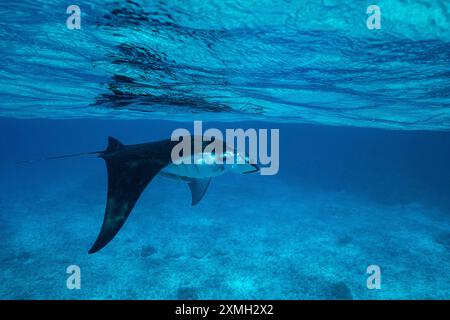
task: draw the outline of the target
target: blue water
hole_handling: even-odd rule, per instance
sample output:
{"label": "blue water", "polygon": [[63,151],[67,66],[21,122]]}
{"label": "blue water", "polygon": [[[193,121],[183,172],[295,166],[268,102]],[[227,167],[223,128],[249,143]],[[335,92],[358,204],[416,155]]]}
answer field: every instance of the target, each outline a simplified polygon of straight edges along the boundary
{"label": "blue water", "polygon": [[[449,299],[450,295],[450,37],[450,3],[446,1],[376,1],[382,11],[382,29],[366,29],[366,10],[371,1],[192,1],[106,1],[76,1],[82,11],[81,30],[66,29],[66,2],[42,1],[0,1],[0,221],[0,299]],[[103,160],[90,157],[16,165],[19,160],[105,149],[108,135],[130,144],[166,139],[175,128],[193,129],[193,120],[203,120],[205,128],[280,128],[280,172],[273,176],[227,174],[214,179],[202,202],[191,208],[189,189],[183,184],[157,177],[145,191],[122,230],[107,247],[92,256],[87,253],[99,232],[105,207],[107,176]],[[366,285],[368,265],[379,265],[382,273],[381,290],[369,290]],[[66,284],[68,265],[78,265],[81,270],[81,290],[68,290]]]}

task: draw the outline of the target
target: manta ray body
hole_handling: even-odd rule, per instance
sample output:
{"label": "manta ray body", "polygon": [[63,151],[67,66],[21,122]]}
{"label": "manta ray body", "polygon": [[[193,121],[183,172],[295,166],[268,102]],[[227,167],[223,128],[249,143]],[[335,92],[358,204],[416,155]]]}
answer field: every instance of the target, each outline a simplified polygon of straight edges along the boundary
{"label": "manta ray body", "polygon": [[[223,146],[221,154],[201,152],[201,156],[194,154],[190,155],[192,162],[181,161],[176,164],[172,161],[172,150],[179,141],[165,140],[133,145],[125,145],[115,138],[109,137],[108,145],[106,151],[84,153],[82,154],[53,157],[47,159],[55,159],[92,154],[96,154],[106,162],[108,177],[108,186],[106,207],[102,226],[99,235],[88,253],[95,253],[107,245],[115,236],[124,224],[142,193],[155,176],[159,174],[164,177],[183,181],[187,183],[192,195],[192,205],[196,205],[203,197],[210,183],[212,177],[218,176],[226,172],[245,173],[259,172],[259,168],[256,164],[252,164],[248,157],[220,142]],[[243,161],[235,161],[232,165],[225,161],[228,157],[239,158]],[[223,161],[205,161],[205,158],[213,159],[220,156]],[[183,137],[191,140],[191,145],[194,146],[194,137]],[[202,151],[207,142],[202,141]],[[178,160],[183,160],[181,155]]]}

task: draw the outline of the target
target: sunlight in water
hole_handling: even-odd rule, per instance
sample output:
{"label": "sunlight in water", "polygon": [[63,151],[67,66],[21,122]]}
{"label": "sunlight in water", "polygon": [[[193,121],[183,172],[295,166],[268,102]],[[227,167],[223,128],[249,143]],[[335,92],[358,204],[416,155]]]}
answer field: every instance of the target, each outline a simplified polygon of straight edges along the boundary
{"label": "sunlight in water", "polygon": [[76,1],[81,11],[80,30],[66,28],[67,10],[58,0],[9,2],[9,12],[2,12],[2,39],[0,50],[2,61],[0,116],[23,118],[41,117],[54,118],[92,117],[191,120],[201,117],[225,121],[246,120],[260,120],[407,129],[447,130],[450,126],[450,107],[448,66],[450,62],[450,19],[450,3],[445,0],[434,1],[431,7],[425,3],[407,0],[390,1],[382,4],[382,24],[380,30],[369,30],[366,26],[366,5],[354,5],[354,1],[315,1],[260,0],[255,7],[252,1],[224,0],[195,1],[187,7],[184,1],[127,1]]}

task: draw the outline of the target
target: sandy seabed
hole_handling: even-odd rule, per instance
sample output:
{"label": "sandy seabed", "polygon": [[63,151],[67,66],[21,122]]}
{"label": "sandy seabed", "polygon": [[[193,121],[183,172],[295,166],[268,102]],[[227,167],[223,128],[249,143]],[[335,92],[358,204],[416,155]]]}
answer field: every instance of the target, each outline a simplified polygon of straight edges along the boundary
{"label": "sandy seabed", "polygon": [[[0,299],[444,299],[450,297],[450,277],[447,269],[450,264],[450,218],[438,208],[430,208],[420,203],[394,204],[378,203],[344,191],[323,191],[276,177],[227,175],[214,179],[204,199],[195,207],[191,207],[189,189],[183,184],[157,177],[146,190],[120,233],[105,249],[93,255],[87,253],[99,231],[103,216],[106,188],[106,176],[102,169],[79,173],[76,168],[65,176],[56,175],[46,178],[23,178],[11,183],[2,182],[0,204],[1,208]],[[381,266],[382,286],[380,290],[368,290],[366,286],[366,268],[373,264]],[[66,268],[73,264],[81,267],[81,290],[66,289]]]}

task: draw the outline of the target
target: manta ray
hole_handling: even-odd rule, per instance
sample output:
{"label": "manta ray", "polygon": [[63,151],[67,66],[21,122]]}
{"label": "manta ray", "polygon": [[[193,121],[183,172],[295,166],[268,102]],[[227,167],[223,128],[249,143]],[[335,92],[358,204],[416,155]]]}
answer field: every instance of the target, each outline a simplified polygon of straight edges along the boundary
{"label": "manta ray", "polygon": [[[106,164],[108,177],[107,196],[106,206],[103,223],[99,234],[95,242],[89,251],[90,254],[97,252],[103,248],[114,238],[126,221],[142,193],[156,175],[175,180],[186,182],[191,192],[193,206],[199,203],[205,194],[212,177],[218,176],[227,172],[242,173],[254,173],[259,171],[258,165],[252,163],[247,155],[241,153],[220,141],[223,152],[217,154],[214,150],[210,152],[200,151],[201,155],[192,151],[189,156],[191,161],[187,161],[181,156],[176,163],[172,161],[172,150],[179,142],[170,139],[134,145],[125,145],[115,138],[109,136],[107,150],[44,158],[48,159],[57,159],[90,155],[96,155],[104,160]],[[187,136],[182,139],[190,139],[190,145],[194,146],[195,136]],[[201,139],[201,146],[203,151],[207,143]],[[226,162],[231,157],[234,161]],[[219,156],[221,161],[216,161]],[[21,163],[33,161],[22,161]],[[196,150],[193,146],[191,150]]]}

